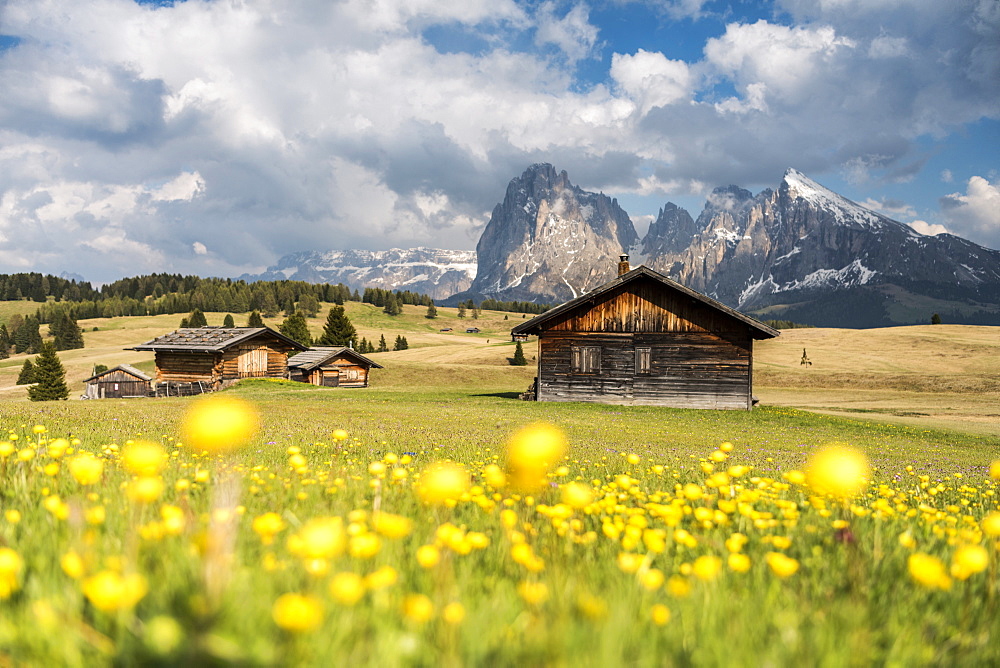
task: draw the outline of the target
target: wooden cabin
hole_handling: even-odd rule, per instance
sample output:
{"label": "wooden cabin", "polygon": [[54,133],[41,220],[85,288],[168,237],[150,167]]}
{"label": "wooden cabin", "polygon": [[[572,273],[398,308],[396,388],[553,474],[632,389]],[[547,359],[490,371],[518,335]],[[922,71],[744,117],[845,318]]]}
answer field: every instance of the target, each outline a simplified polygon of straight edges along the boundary
{"label": "wooden cabin", "polygon": [[627,256],[622,256],[617,278],[576,299],[567,302],[512,329],[512,336],[534,334],[538,335],[538,369],[534,399],[542,401],[576,401],[712,409],[750,409],[752,405],[752,362],[753,340],[777,337],[780,332],[643,266],[629,270]]}
{"label": "wooden cabin", "polygon": [[326,387],[367,387],[370,369],[383,367],[352,349],[344,347],[312,347],[289,358],[287,363],[289,379]]}
{"label": "wooden cabin", "polygon": [[306,350],[305,346],[267,327],[252,328],[248,327],[201,327],[197,328],[182,328],[132,348],[138,351],[154,351],[155,357],[157,386],[163,384],[167,387],[194,384],[205,390],[217,390],[244,378],[286,378],[288,353]]}
{"label": "wooden cabin", "polygon": [[149,397],[153,390],[152,382],[153,378],[126,363],[107,370],[105,370],[85,379],[86,387],[84,399]]}

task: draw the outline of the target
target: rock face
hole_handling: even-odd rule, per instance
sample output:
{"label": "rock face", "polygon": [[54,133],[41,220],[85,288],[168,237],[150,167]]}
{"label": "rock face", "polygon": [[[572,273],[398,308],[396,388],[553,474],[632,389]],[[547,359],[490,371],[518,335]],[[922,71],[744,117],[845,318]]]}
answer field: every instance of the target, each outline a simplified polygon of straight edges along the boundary
{"label": "rock face", "polygon": [[940,312],[947,322],[974,322],[1000,325],[1000,253],[951,235],[923,236],[907,226],[865,208],[821,186],[796,170],[788,170],[776,192],[768,189],[755,196],[735,186],[715,189],[693,226],[673,205],[668,204],[643,241],[647,264],[686,285],[741,310],[769,318],[788,319],[817,325],[859,327],[929,321],[932,312]]}
{"label": "rock face", "polygon": [[363,289],[367,287],[396,290],[406,290],[426,294],[437,300],[468,289],[476,274],[476,251],[443,250],[418,247],[413,249],[394,249],[382,251],[351,250],[345,251],[306,251],[286,255],[262,274],[240,276],[244,280],[298,280],[316,283],[343,283],[353,289]]}
{"label": "rock face", "polygon": [[571,184],[565,171],[557,172],[550,164],[534,164],[508,185],[503,202],[495,207],[477,246],[478,271],[469,293],[490,296],[505,300],[526,300],[557,303],[571,299],[604,283],[616,275],[617,258],[637,245],[638,237],[631,221],[615,200],[602,194],[587,192]]}

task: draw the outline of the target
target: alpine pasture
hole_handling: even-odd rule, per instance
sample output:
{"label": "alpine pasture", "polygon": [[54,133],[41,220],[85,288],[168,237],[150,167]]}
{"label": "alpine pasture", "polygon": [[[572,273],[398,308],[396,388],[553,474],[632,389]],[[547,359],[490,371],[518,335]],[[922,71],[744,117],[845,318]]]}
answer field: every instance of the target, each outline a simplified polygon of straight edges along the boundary
{"label": "alpine pasture", "polygon": [[[406,336],[410,349],[371,355],[381,364],[367,389],[327,389],[283,381],[248,381],[208,398],[108,400],[33,403],[13,384],[25,356],[0,361],[0,665],[703,665],[996,664],[1000,659],[998,602],[1000,431],[996,423],[1000,345],[995,328],[936,326],[874,330],[791,330],[755,349],[755,392],[763,403],[750,413],[516,401],[533,377],[534,343],[525,344],[529,367],[512,367],[508,331],[522,315],[486,312],[476,321],[443,307],[432,321],[416,306],[393,318],[368,305],[348,302],[348,316],[368,341]],[[129,363],[151,373],[151,354],[121,350],[176,328],[180,315],[81,321],[87,347],[60,353],[74,399],[95,364]],[[325,308],[309,325],[321,332]],[[813,366],[798,364],[804,346]]]}

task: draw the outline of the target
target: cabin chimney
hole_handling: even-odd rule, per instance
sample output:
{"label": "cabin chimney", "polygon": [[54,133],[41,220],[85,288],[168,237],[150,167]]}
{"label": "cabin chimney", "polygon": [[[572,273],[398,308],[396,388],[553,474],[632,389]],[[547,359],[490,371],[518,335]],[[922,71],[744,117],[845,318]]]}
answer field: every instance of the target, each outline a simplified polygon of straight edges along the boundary
{"label": "cabin chimney", "polygon": [[622,276],[630,271],[629,258],[628,254],[621,254],[620,257],[620,261],[618,265],[618,276]]}

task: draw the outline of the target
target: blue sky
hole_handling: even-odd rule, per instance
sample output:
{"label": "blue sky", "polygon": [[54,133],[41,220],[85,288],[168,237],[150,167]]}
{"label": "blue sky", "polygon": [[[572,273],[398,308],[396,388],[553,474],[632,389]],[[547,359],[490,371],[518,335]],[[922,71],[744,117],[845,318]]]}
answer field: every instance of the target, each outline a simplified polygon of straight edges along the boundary
{"label": "blue sky", "polygon": [[789,166],[924,233],[951,233],[1000,249],[1000,4],[993,0],[797,0],[710,2],[703,0],[594,0],[590,2],[493,0],[204,0],[141,2],[130,0],[5,0],[0,6],[0,271],[75,273],[95,281],[158,271],[230,276],[259,270],[290,251],[409,246],[472,249],[509,181],[533,162],[550,162],[582,187],[616,196],[642,232],[663,204],[673,200],[696,216],[712,187],[736,184],[754,191],[776,187]]}

